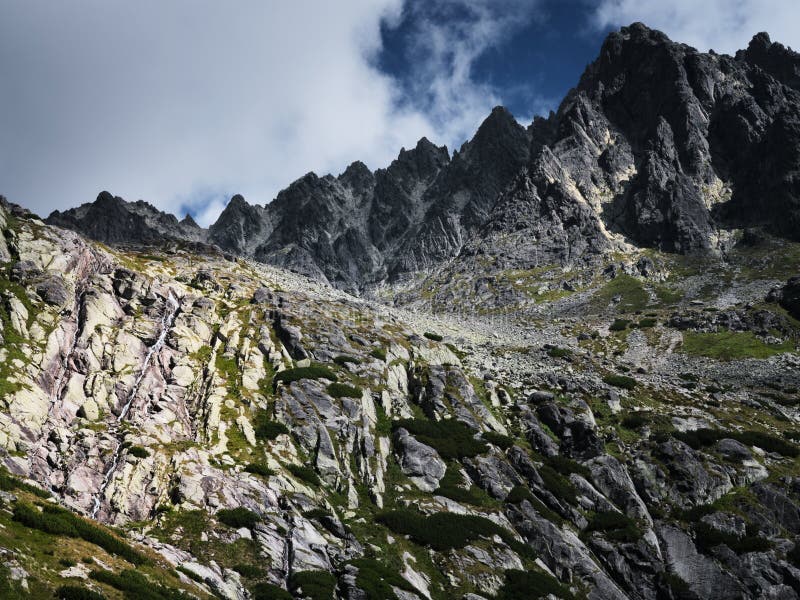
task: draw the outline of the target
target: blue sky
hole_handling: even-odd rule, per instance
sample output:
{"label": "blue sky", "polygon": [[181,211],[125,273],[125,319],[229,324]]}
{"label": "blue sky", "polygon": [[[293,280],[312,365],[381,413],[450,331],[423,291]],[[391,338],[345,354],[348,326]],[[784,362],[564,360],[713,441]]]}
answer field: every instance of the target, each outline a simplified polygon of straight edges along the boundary
{"label": "blue sky", "polygon": [[267,204],[283,188],[309,171],[338,174],[356,159],[375,169],[387,166],[402,147],[413,147],[421,136],[453,149],[470,137],[494,105],[504,104],[526,125],[535,114],[553,109],[596,55],[607,32],[639,20],[695,47],[729,53],[746,46],[753,33],[766,30],[775,39],[800,48],[800,3],[796,0],[499,0],[297,0],[288,2],[193,0],[70,0],[0,1],[0,132],[0,194],[43,215],[93,200],[102,189],[129,200],[143,199],[178,216],[190,211],[203,226],[214,221],[231,196],[241,192],[250,203]]}
{"label": "blue sky", "polygon": [[[472,62],[472,80],[493,90],[506,107],[521,120],[556,109],[562,98],[577,82],[584,69],[597,56],[605,36],[616,27],[607,23],[599,24],[593,20],[592,3],[585,0],[548,1],[523,3],[515,12],[515,24],[507,29],[510,34],[500,36]],[[436,4],[424,3],[422,8],[407,9],[399,23],[383,23],[381,29],[383,47],[376,61],[378,67],[398,80],[407,92],[403,99],[414,104],[417,99],[413,92],[414,50],[414,31],[419,28],[419,19],[431,18],[446,21],[469,21],[471,16],[462,4],[452,3],[443,8]]]}

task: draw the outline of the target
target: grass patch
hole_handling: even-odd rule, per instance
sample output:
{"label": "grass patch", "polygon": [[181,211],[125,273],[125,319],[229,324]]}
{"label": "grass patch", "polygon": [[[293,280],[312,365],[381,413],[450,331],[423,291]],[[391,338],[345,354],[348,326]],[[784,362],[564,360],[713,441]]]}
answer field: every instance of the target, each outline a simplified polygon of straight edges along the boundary
{"label": "grass patch", "polygon": [[603,377],[603,382],[609,385],[628,390],[633,390],[637,386],[637,382],[633,377],[612,374]]}
{"label": "grass patch", "polygon": [[619,296],[618,309],[629,312],[634,312],[638,310],[644,310],[649,301],[649,296],[642,284],[638,279],[626,274],[621,274],[616,277],[607,283],[594,294],[595,303],[603,307],[607,306],[612,302],[615,297]]}
{"label": "grass patch", "polygon": [[257,439],[264,441],[270,441],[275,439],[280,435],[289,433],[288,428],[282,423],[270,419],[267,411],[260,411],[255,415],[254,422],[254,434]]}
{"label": "grass patch", "polygon": [[293,600],[292,595],[284,589],[278,586],[268,583],[261,582],[255,585],[250,591],[252,600]]}
{"label": "grass patch", "polygon": [[341,398],[345,397],[350,398],[361,398],[362,394],[362,389],[358,387],[342,383],[335,382],[328,385],[326,389],[327,389],[328,394],[335,398]]}
{"label": "grass patch", "polygon": [[337,581],[334,575],[326,571],[299,571],[292,574],[289,580],[289,588],[294,595],[312,600],[332,600]]}
{"label": "grass patch", "polygon": [[277,373],[273,379],[273,385],[277,385],[279,381],[287,384],[304,379],[326,379],[335,382],[337,381],[337,375],[331,370],[323,365],[313,364],[311,366],[305,367],[299,367],[285,370]]}
{"label": "grass patch", "polygon": [[51,497],[50,493],[36,486],[27,483],[17,478],[2,470],[0,470],[0,490],[5,491],[21,490],[32,494],[40,498],[47,499]]}
{"label": "grass patch", "polygon": [[245,472],[261,476],[261,477],[268,478],[276,473],[264,463],[250,463],[245,466]]}
{"label": "grass patch", "polygon": [[23,502],[18,502],[13,511],[13,519],[25,526],[51,534],[83,539],[104,549],[110,554],[115,554],[135,565],[140,565],[148,562],[146,557],[127,543],[104,529],[87,521],[65,509],[52,505],[44,505],[40,511],[36,506]]}
{"label": "grass patch", "polygon": [[561,475],[568,476],[573,473],[577,474],[587,479],[591,479],[591,473],[588,468],[573,460],[561,455],[545,458],[546,464]]}
{"label": "grass patch", "polygon": [[444,459],[458,459],[476,456],[487,451],[488,447],[485,442],[474,439],[475,431],[462,422],[451,419],[437,422],[424,419],[404,419],[393,423],[393,430],[404,428],[420,442],[434,448]]}
{"label": "grass patch", "polygon": [[573,484],[563,475],[557,471],[553,467],[548,464],[544,464],[538,470],[546,488],[556,497],[575,505],[577,499],[577,493]]}
{"label": "grass patch", "polygon": [[313,468],[305,465],[289,464],[285,466],[295,477],[305,482],[314,486],[320,486],[320,478]]}
{"label": "grass patch", "polygon": [[505,570],[505,582],[494,598],[498,600],[535,600],[552,595],[565,600],[570,600],[574,597],[569,589],[552,576],[543,572],[537,571]]}
{"label": "grass patch", "polygon": [[572,350],[568,348],[554,347],[549,349],[547,353],[549,357],[559,358],[563,358],[568,357],[572,355]]}
{"label": "grass patch", "polygon": [[427,516],[415,511],[403,509],[381,512],[376,517],[376,521],[396,533],[407,535],[418,544],[440,551],[462,548],[478,538],[490,538],[497,535],[516,552],[528,558],[536,558],[533,550],[525,544],[518,541],[511,532],[484,517],[473,515],[464,515],[442,512]]}
{"label": "grass patch", "polygon": [[374,348],[370,353],[371,356],[381,361],[386,361],[387,355],[385,349],[379,348]]}
{"label": "grass patch", "polygon": [[65,585],[60,587],[56,590],[55,597],[59,600],[106,600],[106,597],[100,593],[86,588],[73,585]]}
{"label": "grass patch", "polygon": [[440,335],[432,332],[424,332],[424,337],[433,341],[440,342],[443,340],[443,336]]}
{"label": "grass patch", "polygon": [[236,529],[245,528],[252,529],[257,523],[261,521],[261,517],[256,513],[244,507],[238,507],[231,509],[221,509],[216,514],[217,519],[222,523],[228,526]]}
{"label": "grass patch", "polygon": [[333,362],[340,366],[345,366],[348,364],[359,364],[362,362],[358,358],[347,355],[341,355],[334,357]]}
{"label": "grass patch", "polygon": [[416,593],[416,588],[398,574],[398,572],[372,559],[363,558],[354,560],[349,563],[357,568],[356,586],[364,592],[367,600],[383,600],[397,597],[392,588],[396,587],[409,592]]}
{"label": "grass patch", "polygon": [[595,531],[602,532],[606,537],[615,541],[631,543],[641,538],[642,532],[635,520],[620,512],[612,511],[599,511],[590,516],[588,525],[585,531],[587,533]]}
{"label": "grass patch", "polygon": [[631,321],[626,319],[620,319],[618,318],[613,321],[609,328],[610,331],[617,332],[626,330],[631,323]]}
{"label": "grass patch", "polygon": [[462,487],[463,483],[457,464],[448,465],[444,476],[440,482],[439,487],[435,493],[459,502],[479,507],[492,505],[492,500],[485,491],[475,485],[471,485],[468,490]]}
{"label": "grass patch", "polygon": [[768,452],[774,452],[790,458],[796,458],[800,453],[799,447],[783,439],[763,432],[750,430],[742,431],[728,431],[704,428],[696,430],[681,432],[673,432],[672,436],[696,450],[712,445],[722,439],[728,438],[733,439],[747,446],[756,446]]}
{"label": "grass patch", "polygon": [[496,432],[489,431],[481,434],[482,439],[504,450],[511,448],[514,444],[514,440],[510,437]]}
{"label": "grass patch", "polygon": [[780,344],[771,345],[766,343],[751,332],[742,332],[724,331],[713,333],[683,332],[682,351],[690,355],[707,357],[725,361],[749,358],[756,358],[763,359],[774,355],[792,351],[796,348],[791,341],[786,341]]}
{"label": "grass patch", "polygon": [[192,597],[182,591],[170,589],[148,579],[140,572],[133,570],[124,570],[118,574],[106,571],[92,571],[90,577],[94,580],[106,584],[122,592],[125,600],[188,600]]}

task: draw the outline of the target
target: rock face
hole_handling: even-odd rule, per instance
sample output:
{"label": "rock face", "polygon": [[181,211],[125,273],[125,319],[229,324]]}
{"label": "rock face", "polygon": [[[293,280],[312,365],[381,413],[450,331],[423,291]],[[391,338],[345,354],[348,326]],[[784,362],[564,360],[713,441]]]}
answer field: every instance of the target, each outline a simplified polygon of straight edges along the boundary
{"label": "rock face", "polygon": [[142,202],[127,203],[103,191],[95,203],[49,216],[49,223],[74,229],[106,243],[155,243],[169,238],[212,243],[226,251],[288,268],[351,290],[433,267],[459,255],[470,265],[480,258],[498,260],[512,268],[591,261],[604,252],[625,248],[625,242],[680,253],[724,252],[735,228],[759,226],[772,233],[794,239],[800,235],[800,75],[800,56],[760,34],[734,57],[696,51],[638,23],[609,35],[598,56],[554,113],[523,128],[504,107],[494,108],[472,139],[452,154],[424,138],[412,150],[403,150],[389,167],[372,172],[361,162],[352,163],[339,177],[308,174],[290,185],[266,206],[250,205],[237,194],[207,232],[188,220],[180,222]]}
{"label": "rock face", "polygon": [[[800,247],[785,228],[794,208],[792,149],[774,143],[789,139],[797,92],[797,56],[760,35],[737,57],[701,54],[639,24],[613,34],[558,112],[523,129],[503,108],[494,110],[470,142],[453,154],[425,140],[376,173],[356,162],[338,177],[307,174],[263,208],[236,196],[209,230],[104,193],[94,204],[51,216],[51,222],[113,243],[111,248],[41,221],[22,209],[0,201],[0,463],[21,480],[0,476],[0,590],[30,580],[44,598],[70,580],[114,598],[135,573],[206,598],[514,598],[533,591],[549,597],[632,600],[800,597],[800,329],[794,315],[797,279],[769,295],[789,312],[762,304],[769,290],[796,274]],[[116,543],[78,527],[65,531],[88,539],[60,542],[67,516],[39,497],[48,494],[65,509],[116,527]],[[741,173],[760,151],[774,169],[750,173],[776,192],[758,199]],[[325,284],[351,288],[386,280],[379,303]],[[140,570],[124,544],[160,555]],[[738,220],[757,224],[731,245]],[[404,280],[405,273],[430,269],[430,276]],[[229,260],[210,245],[249,260]]]}

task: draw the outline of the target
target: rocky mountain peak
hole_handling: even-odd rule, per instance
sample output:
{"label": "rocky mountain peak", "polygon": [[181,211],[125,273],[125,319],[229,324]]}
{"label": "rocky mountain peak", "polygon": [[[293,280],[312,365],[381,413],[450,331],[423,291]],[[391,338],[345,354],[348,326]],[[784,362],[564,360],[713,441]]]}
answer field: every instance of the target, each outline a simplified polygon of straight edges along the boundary
{"label": "rocky mountain peak", "polygon": [[796,90],[800,90],[800,54],[797,53],[777,42],[772,42],[768,33],[760,32],[753,37],[746,50],[737,52],[737,59],[746,61],[751,64],[759,67],[777,79],[782,83]]}

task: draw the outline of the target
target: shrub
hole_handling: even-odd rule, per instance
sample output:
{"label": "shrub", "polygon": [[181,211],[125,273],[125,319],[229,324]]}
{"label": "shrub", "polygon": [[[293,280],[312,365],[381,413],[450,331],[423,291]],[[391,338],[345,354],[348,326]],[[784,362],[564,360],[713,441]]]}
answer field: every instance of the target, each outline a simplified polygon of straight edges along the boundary
{"label": "shrub", "polygon": [[552,467],[547,464],[545,464],[538,470],[546,488],[555,496],[572,504],[576,503],[577,495],[574,485],[568,479],[559,473]]}
{"label": "shrub", "polygon": [[384,525],[396,533],[407,535],[415,542],[438,551],[445,551],[464,547],[472,541],[483,537],[490,538],[496,534],[515,551],[529,557],[533,556],[533,551],[527,545],[520,542],[507,530],[488,519],[480,516],[449,513],[438,513],[428,516],[418,512],[403,509],[381,512],[376,517],[376,522]]}
{"label": "shrub", "polygon": [[110,554],[115,554],[136,565],[145,564],[147,560],[145,556],[116,536],[65,509],[51,505],[44,506],[42,511],[31,505],[20,501],[14,508],[13,519],[28,527],[56,535],[61,535],[83,539],[104,549]]}
{"label": "shrub", "polygon": [[472,484],[469,489],[462,488],[462,478],[460,475],[458,466],[452,464],[447,466],[446,472],[439,485],[436,494],[449,498],[458,502],[469,504],[475,506],[485,506],[491,502],[489,497],[484,490]]}
{"label": "shrub", "polygon": [[627,415],[622,419],[621,424],[624,428],[631,430],[637,430],[649,423],[649,419],[646,412],[634,412]]}
{"label": "shrub", "polygon": [[58,560],[59,564],[67,568],[70,568],[75,566],[77,564],[73,560],[65,558],[62,558]]}
{"label": "shrub", "polygon": [[589,469],[577,462],[562,455],[554,455],[556,456],[549,457],[545,460],[546,464],[562,475],[567,476],[573,473],[580,475],[588,480],[591,476],[591,473]]}
{"label": "shrub", "polygon": [[251,529],[261,520],[260,516],[256,513],[244,507],[237,507],[232,509],[221,509],[216,514],[218,520],[222,523],[230,527],[238,529],[243,527]]}
{"label": "shrub", "polygon": [[65,585],[58,588],[55,595],[60,600],[106,600],[106,597],[102,594],[86,588],[72,585]]}
{"label": "shrub", "polygon": [[482,439],[504,450],[510,448],[514,443],[513,439],[508,436],[500,434],[496,432],[490,432],[485,432],[481,435]]}
{"label": "shrub", "polygon": [[279,586],[267,583],[257,583],[251,590],[251,600],[292,600],[291,594]]}
{"label": "shrub", "polygon": [[511,489],[506,497],[505,501],[514,504],[518,504],[527,499],[530,502],[535,498],[528,488],[522,485],[516,485]]}
{"label": "shrub", "polygon": [[285,466],[295,477],[314,486],[318,486],[320,483],[319,475],[309,466],[293,464],[289,464]]}
{"label": "shrub", "polygon": [[[326,571],[310,571],[304,571],[294,572],[289,579],[289,589],[296,595],[313,600],[332,600],[337,581],[334,575]],[[298,593],[302,590],[302,594]]]}
{"label": "shrub", "polygon": [[424,337],[437,342],[441,342],[443,340],[443,336],[440,335],[432,332],[424,332]]}
{"label": "shrub", "polygon": [[344,397],[353,398],[359,398],[362,396],[362,392],[361,388],[341,383],[334,382],[327,386],[327,390],[328,394],[335,398],[340,398]]}
{"label": "shrub", "polygon": [[636,380],[630,377],[621,375],[608,375],[603,378],[603,380],[606,384],[628,390],[631,390],[635,388],[637,384]]}
{"label": "shrub", "polygon": [[796,542],[794,546],[791,550],[786,553],[786,560],[796,567],[800,567],[800,543]]}
{"label": "shrub", "polygon": [[574,597],[567,587],[563,585],[551,575],[537,571],[505,570],[505,583],[494,598],[498,600],[534,600],[551,595],[567,600]]}
{"label": "shrub", "polygon": [[256,579],[261,577],[265,574],[263,570],[253,565],[247,564],[238,564],[233,566],[233,570],[237,572],[243,577],[251,579]]}
{"label": "shrub", "polygon": [[548,350],[547,354],[551,357],[558,358],[571,356],[573,351],[568,348],[554,347]]}
{"label": "shrub", "polygon": [[422,443],[432,447],[445,459],[458,459],[476,456],[489,450],[484,441],[474,439],[475,432],[467,425],[459,421],[452,419],[437,422],[424,419],[403,419],[393,423],[393,430],[404,428]]}
{"label": "shrub", "polygon": [[249,473],[255,474],[263,477],[267,478],[274,475],[274,471],[267,466],[266,464],[262,463],[250,463],[246,465],[244,470]]}
{"label": "shrub", "polygon": [[356,578],[356,586],[363,591],[368,600],[381,600],[389,598],[397,597],[392,588],[396,587],[409,592],[417,592],[416,588],[399,575],[397,571],[377,562],[371,559],[362,558],[351,561],[351,565],[355,566],[358,570]]}
{"label": "shrub", "polygon": [[722,532],[702,521],[697,523],[693,526],[695,533],[695,542],[700,549],[706,551],[723,544],[738,554],[753,552],[764,552],[771,549],[772,545],[767,539],[757,536],[755,531],[751,525],[748,525],[744,536],[740,537],[726,532]]}
{"label": "shrub", "polygon": [[763,432],[755,431],[728,431],[703,428],[684,432],[673,432],[672,436],[697,450],[714,444],[721,439],[730,438],[748,446],[756,446],[768,452],[774,452],[789,457],[794,458],[800,455],[800,450],[797,446],[782,439]]}
{"label": "shrub", "polygon": [[282,423],[270,419],[266,411],[259,411],[254,418],[254,433],[256,438],[265,441],[270,441],[275,439],[280,435],[289,433],[288,428]]}
{"label": "shrub", "polygon": [[381,348],[374,348],[370,353],[371,356],[381,361],[386,361],[387,355],[385,350]]}
{"label": "shrub", "polygon": [[639,321],[638,326],[640,328],[651,328],[657,325],[657,319],[653,318],[644,318]]}
{"label": "shrub", "polygon": [[615,319],[609,327],[609,331],[623,331],[627,329],[631,321],[626,319]]}
{"label": "shrub", "polygon": [[128,454],[137,458],[142,459],[146,458],[150,456],[150,452],[142,446],[130,446],[127,451]]}
{"label": "shrub", "polygon": [[51,497],[50,493],[36,486],[26,483],[15,477],[0,469],[0,490],[5,491],[21,490],[32,494],[40,498],[47,499]]}
{"label": "shrub", "polygon": [[305,367],[299,367],[285,370],[277,373],[273,379],[273,385],[277,385],[279,381],[287,384],[304,379],[327,379],[331,381],[337,381],[337,377],[333,371],[323,365],[313,364],[311,366]]}
{"label": "shrub", "polygon": [[339,355],[333,358],[333,362],[340,366],[345,366],[348,364],[359,364],[362,362],[358,358],[347,355]]}
{"label": "shrub", "polygon": [[149,580],[140,572],[133,570],[124,570],[117,574],[106,571],[91,571],[90,578],[110,586],[122,592],[125,600],[188,600],[192,597],[181,591],[170,589]]}
{"label": "shrub", "polygon": [[635,520],[622,513],[614,511],[600,511],[595,513],[590,517],[586,532],[598,531],[604,533],[610,539],[623,542],[634,542],[640,538],[642,533]]}

